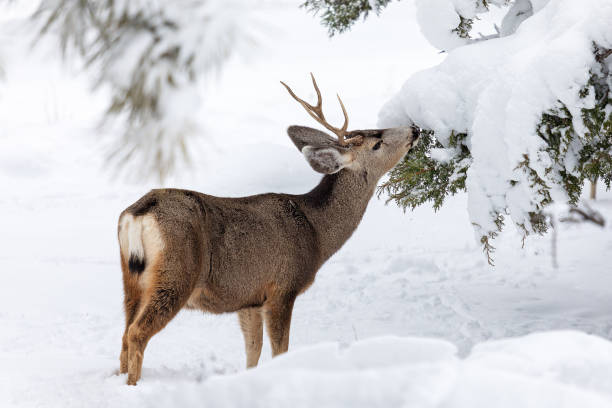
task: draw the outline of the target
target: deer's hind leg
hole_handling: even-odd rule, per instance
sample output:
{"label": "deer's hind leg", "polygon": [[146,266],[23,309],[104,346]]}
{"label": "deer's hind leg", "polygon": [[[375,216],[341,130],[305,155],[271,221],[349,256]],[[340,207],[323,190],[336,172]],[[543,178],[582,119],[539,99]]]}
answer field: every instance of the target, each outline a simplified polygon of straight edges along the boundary
{"label": "deer's hind leg", "polygon": [[159,267],[152,265],[153,271],[151,271],[154,276],[142,299],[142,305],[133,323],[129,326],[127,334],[128,350],[128,385],[135,385],[141,376],[143,357],[144,351],[151,337],[163,329],[185,304],[193,288],[189,278],[181,273],[183,269],[178,266],[170,267]]}
{"label": "deer's hind leg", "polygon": [[130,275],[127,264],[122,257],[121,264],[123,272],[124,294],[124,299],[125,319],[126,321],[124,333],[122,339],[122,344],[120,356],[120,366],[119,373],[124,374],[128,372],[128,329],[133,322],[138,312],[142,295],[142,290],[139,286],[136,278]]}
{"label": "deer's hind leg", "polygon": [[263,323],[262,319],[261,308],[248,308],[238,311],[238,315],[241,329],[243,333],[245,344],[245,348],[247,360],[246,366],[249,368],[257,366],[261,354],[263,339]]}

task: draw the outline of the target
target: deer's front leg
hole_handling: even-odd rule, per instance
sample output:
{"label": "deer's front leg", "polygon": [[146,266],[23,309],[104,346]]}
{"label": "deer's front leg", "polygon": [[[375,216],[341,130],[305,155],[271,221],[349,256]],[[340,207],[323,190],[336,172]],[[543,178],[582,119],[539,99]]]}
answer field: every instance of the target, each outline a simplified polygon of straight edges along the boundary
{"label": "deer's front leg", "polygon": [[272,357],[285,352],[288,350],[291,317],[295,296],[287,296],[281,299],[272,299],[264,304],[264,313],[268,335],[271,343]]}
{"label": "deer's front leg", "polygon": [[246,366],[249,368],[256,366],[260,357],[262,347],[263,331],[263,324],[261,312],[261,308],[249,308],[238,311],[238,315],[241,329],[243,333],[245,344],[245,348],[247,360]]}

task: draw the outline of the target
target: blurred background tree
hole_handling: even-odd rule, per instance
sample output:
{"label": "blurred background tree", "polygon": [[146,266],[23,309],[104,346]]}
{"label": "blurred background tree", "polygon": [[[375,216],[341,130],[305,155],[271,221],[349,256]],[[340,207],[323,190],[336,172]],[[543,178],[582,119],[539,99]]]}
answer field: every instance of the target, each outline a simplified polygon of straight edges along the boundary
{"label": "blurred background tree", "polygon": [[39,27],[39,36],[55,36],[64,57],[78,55],[93,78],[95,85],[109,87],[112,95],[101,123],[109,133],[116,135],[108,152],[108,159],[118,172],[140,178],[155,175],[161,182],[174,170],[178,163],[189,161],[188,140],[197,133],[198,128],[193,116],[199,104],[198,86],[202,78],[218,70],[239,45],[250,40],[243,20],[248,7],[240,0],[177,0],[170,2],[139,0],[42,0],[34,18]]}

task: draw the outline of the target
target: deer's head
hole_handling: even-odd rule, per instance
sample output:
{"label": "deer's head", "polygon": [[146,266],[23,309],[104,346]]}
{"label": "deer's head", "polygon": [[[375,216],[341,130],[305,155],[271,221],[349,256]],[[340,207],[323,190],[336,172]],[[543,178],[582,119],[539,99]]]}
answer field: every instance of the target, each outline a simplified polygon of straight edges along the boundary
{"label": "deer's head", "polygon": [[322,97],[313,75],[311,74],[314,87],[318,98],[317,105],[313,106],[299,98],[295,94],[285,83],[281,82],[287,89],[293,98],[298,101],[313,118],[327,129],[335,134],[336,139],[324,132],[312,128],[300,126],[291,126],[288,130],[288,134],[295,145],[304,155],[306,159],[313,169],[323,174],[332,174],[344,169],[352,171],[366,171],[377,179],[391,169],[410,149],[418,141],[419,131],[418,127],[410,127],[383,129],[375,129],[347,131],[348,123],[348,115],[339,95],[338,99],[344,115],[345,120],[342,128],[337,128],[329,124],[325,118],[322,109]]}

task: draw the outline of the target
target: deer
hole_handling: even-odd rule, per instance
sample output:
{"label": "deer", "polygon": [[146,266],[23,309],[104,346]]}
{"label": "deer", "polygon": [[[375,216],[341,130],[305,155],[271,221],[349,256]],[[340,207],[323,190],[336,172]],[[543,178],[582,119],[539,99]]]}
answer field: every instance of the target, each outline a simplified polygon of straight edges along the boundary
{"label": "deer", "polygon": [[120,356],[120,374],[127,374],[127,385],[136,385],[141,376],[144,352],[148,342],[183,308],[219,314],[236,312],[244,339],[247,368],[256,367],[261,356],[264,321],[274,357],[288,350],[291,318],[295,299],[312,284],[319,269],[351,236],[359,224],[380,178],[400,161],[419,139],[419,129],[415,126],[385,129],[347,130],[349,118],[342,100],[337,96],[344,118],[343,127],[332,127],[323,114],[321,92],[311,72],[312,82],[317,95],[317,105],[312,105],[296,96],[287,84],[280,82],[310,116],[334,135],[310,127],[290,126],[287,131],[289,137],[311,167],[324,175],[318,185],[304,195],[269,193],[237,198],[223,198],[188,190],[168,188],[152,190],[122,212],[118,221],[118,235],[124,294],[125,325]]}

